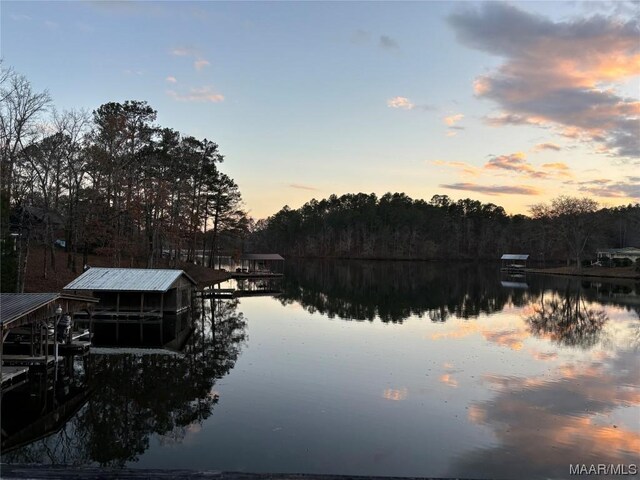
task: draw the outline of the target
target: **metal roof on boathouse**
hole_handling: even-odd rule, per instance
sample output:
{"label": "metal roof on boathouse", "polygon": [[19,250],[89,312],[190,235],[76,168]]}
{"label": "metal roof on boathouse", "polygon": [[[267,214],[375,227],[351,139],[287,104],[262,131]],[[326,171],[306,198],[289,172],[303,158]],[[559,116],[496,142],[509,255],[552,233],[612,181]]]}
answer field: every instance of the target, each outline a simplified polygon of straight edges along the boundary
{"label": "metal roof on boathouse", "polygon": [[190,283],[196,284],[195,280],[182,270],[166,269],[113,268],[92,267],[63,288],[66,290],[118,291],[157,292],[165,292],[169,290],[177,279],[184,275]]}
{"label": "metal roof on boathouse", "polygon": [[526,260],[530,257],[529,256],[528,254],[503,254],[501,258],[501,260]]}

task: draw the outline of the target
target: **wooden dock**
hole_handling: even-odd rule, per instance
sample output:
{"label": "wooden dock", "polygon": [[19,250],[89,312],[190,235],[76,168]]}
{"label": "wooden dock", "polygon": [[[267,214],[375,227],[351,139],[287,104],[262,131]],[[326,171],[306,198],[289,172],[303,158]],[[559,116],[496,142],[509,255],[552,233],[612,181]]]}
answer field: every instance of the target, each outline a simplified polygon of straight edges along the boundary
{"label": "wooden dock", "polygon": [[271,278],[279,278],[283,277],[283,273],[261,272],[234,272],[230,274],[232,279],[250,279]]}
{"label": "wooden dock", "polygon": [[21,383],[27,378],[28,374],[29,368],[25,366],[2,366],[1,371],[1,384],[4,390],[7,385],[13,385],[17,383]]}
{"label": "wooden dock", "polygon": [[243,297],[264,296],[271,296],[281,294],[282,290],[272,289],[244,290],[240,289],[208,289],[197,292],[198,298],[230,299]]}
{"label": "wooden dock", "polygon": [[29,367],[37,365],[47,365],[51,364],[55,362],[54,356],[41,356],[19,355],[2,355],[3,364],[2,369],[4,370],[5,366],[20,366]]}

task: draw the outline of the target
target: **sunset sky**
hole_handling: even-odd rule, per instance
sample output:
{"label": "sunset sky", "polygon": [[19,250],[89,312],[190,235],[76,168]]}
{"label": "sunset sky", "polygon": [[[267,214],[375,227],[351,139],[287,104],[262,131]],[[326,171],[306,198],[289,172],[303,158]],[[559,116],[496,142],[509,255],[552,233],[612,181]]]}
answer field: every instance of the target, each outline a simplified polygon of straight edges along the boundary
{"label": "sunset sky", "polygon": [[259,219],[274,213],[286,204],[295,209],[310,199],[345,193],[399,191],[428,200],[435,194],[445,194],[455,199],[468,197],[501,205],[510,213],[527,213],[528,206],[563,194],[591,197],[608,206],[640,202],[640,2],[413,2],[409,3],[267,2],[1,2],[1,54],[4,64],[27,76],[36,90],[48,89],[58,110],[81,108],[92,110],[109,101],[145,100],[158,111],[158,125],[217,142],[226,159],[221,169],[237,180],[250,214]]}

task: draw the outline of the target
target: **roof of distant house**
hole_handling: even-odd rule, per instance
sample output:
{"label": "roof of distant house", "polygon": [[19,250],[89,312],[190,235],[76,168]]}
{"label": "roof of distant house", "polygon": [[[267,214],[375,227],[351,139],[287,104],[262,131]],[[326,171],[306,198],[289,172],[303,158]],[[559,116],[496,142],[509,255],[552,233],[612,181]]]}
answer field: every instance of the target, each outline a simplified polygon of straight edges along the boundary
{"label": "roof of distant house", "polygon": [[181,275],[195,285],[196,281],[182,270],[160,269],[114,268],[92,267],[63,288],[67,290],[115,291],[134,291],[141,292],[145,291],[166,292]]}
{"label": "roof of distant house", "polygon": [[640,254],[640,248],[636,247],[625,247],[621,248],[601,249],[599,249],[598,252],[617,253],[623,254],[626,253]]}

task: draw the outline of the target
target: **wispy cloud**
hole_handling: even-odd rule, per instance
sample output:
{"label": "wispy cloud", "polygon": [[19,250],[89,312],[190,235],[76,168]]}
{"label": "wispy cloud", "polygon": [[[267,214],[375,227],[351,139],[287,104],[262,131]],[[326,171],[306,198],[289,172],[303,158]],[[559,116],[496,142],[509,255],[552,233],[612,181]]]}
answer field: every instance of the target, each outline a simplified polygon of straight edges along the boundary
{"label": "wispy cloud", "polygon": [[556,128],[559,132],[570,131],[580,140],[592,144],[593,150],[628,159],[640,157],[640,103],[637,98],[624,97],[611,87],[638,74],[640,59],[640,47],[637,16],[624,20],[619,17],[599,15],[556,22],[542,16],[528,13],[508,3],[487,2],[478,9],[470,9],[450,16],[449,20],[460,41],[471,47],[505,58],[504,63],[493,72],[479,77],[474,84],[475,95],[495,101],[503,110],[504,115],[493,122],[530,123]]}
{"label": "wispy cloud", "polygon": [[59,28],[59,24],[56,22],[50,20],[46,20],[43,22],[46,27],[50,29],[57,29]]}
{"label": "wispy cloud", "polygon": [[380,48],[390,50],[399,49],[399,45],[396,40],[386,35],[381,35],[379,38],[379,46]]}
{"label": "wispy cloud", "polygon": [[492,158],[485,164],[484,168],[491,170],[500,170],[512,172],[534,178],[546,178],[548,174],[544,172],[536,170],[526,159],[526,155],[522,152],[512,153],[514,154],[496,156]]}
{"label": "wispy cloud", "polygon": [[397,96],[387,100],[387,106],[390,108],[408,110],[431,111],[436,109],[436,107],[432,105],[426,104],[416,104],[412,102],[409,98],[401,96]]}
{"label": "wispy cloud", "polygon": [[224,96],[216,91],[210,85],[198,88],[192,88],[186,93],[180,93],[174,90],[167,90],[167,95],[178,101],[208,102],[218,103],[224,101]]}
{"label": "wispy cloud", "polygon": [[33,18],[29,16],[24,14],[10,14],[10,18],[15,21],[28,21],[32,19]]}
{"label": "wispy cloud", "polygon": [[542,144],[537,144],[533,149],[534,152],[538,152],[546,150],[555,151],[560,151],[561,147],[558,145],[554,143],[540,143]]}
{"label": "wispy cloud", "polygon": [[543,164],[542,168],[553,172],[537,169],[526,160],[526,155],[522,152],[518,152],[507,155],[494,156],[485,164],[484,168],[490,170],[499,170],[511,172],[534,179],[544,179],[554,177],[571,177],[570,168],[565,164],[561,162]]}
{"label": "wispy cloud", "polygon": [[430,163],[437,166],[443,166],[454,169],[463,175],[473,176],[475,177],[481,174],[480,173],[479,169],[471,165],[464,162],[450,161],[435,160]]}
{"label": "wispy cloud", "polygon": [[483,185],[472,183],[455,183],[451,184],[442,184],[438,187],[457,190],[471,191],[491,195],[515,194],[520,195],[540,195],[543,191],[531,186],[491,185]]}
{"label": "wispy cloud", "polygon": [[169,53],[174,56],[198,56],[199,52],[196,48],[188,46],[183,46],[181,47],[176,47],[169,49]]}
{"label": "wispy cloud", "polygon": [[173,83],[173,84],[177,83],[177,81],[176,77],[172,76],[167,76],[165,80],[169,83]]}
{"label": "wispy cloud", "polygon": [[570,169],[568,165],[562,162],[556,162],[552,163],[548,163],[542,164],[542,168],[544,168],[552,170],[569,171]]}
{"label": "wispy cloud", "polygon": [[464,118],[464,114],[453,114],[455,115],[446,116],[443,120],[446,125],[450,127],[454,126],[455,124]]}
{"label": "wispy cloud", "polygon": [[358,29],[351,36],[351,43],[357,45],[372,45],[372,39],[377,38],[377,47],[383,50],[391,51],[400,49],[399,43],[393,38],[386,34],[374,35],[369,31]]}
{"label": "wispy cloud", "polygon": [[391,108],[410,110],[415,108],[415,104],[413,104],[407,97],[397,96],[387,100],[387,106]]}
{"label": "wispy cloud", "polygon": [[206,60],[202,59],[200,59],[195,61],[194,62],[194,66],[196,70],[200,71],[204,68],[208,66],[210,66],[210,62]]}
{"label": "wispy cloud", "polygon": [[631,176],[625,181],[615,181],[607,179],[598,179],[576,182],[569,181],[564,183],[571,185],[576,185],[579,191],[594,196],[608,198],[627,198],[636,201],[640,200],[640,177]]}
{"label": "wispy cloud", "polygon": [[353,33],[351,38],[351,42],[358,45],[365,44],[369,42],[371,38],[371,34],[370,32],[359,29]]}
{"label": "wispy cloud", "polygon": [[318,189],[314,187],[300,184],[289,184],[290,189],[291,188],[304,190],[313,191],[317,191]]}

